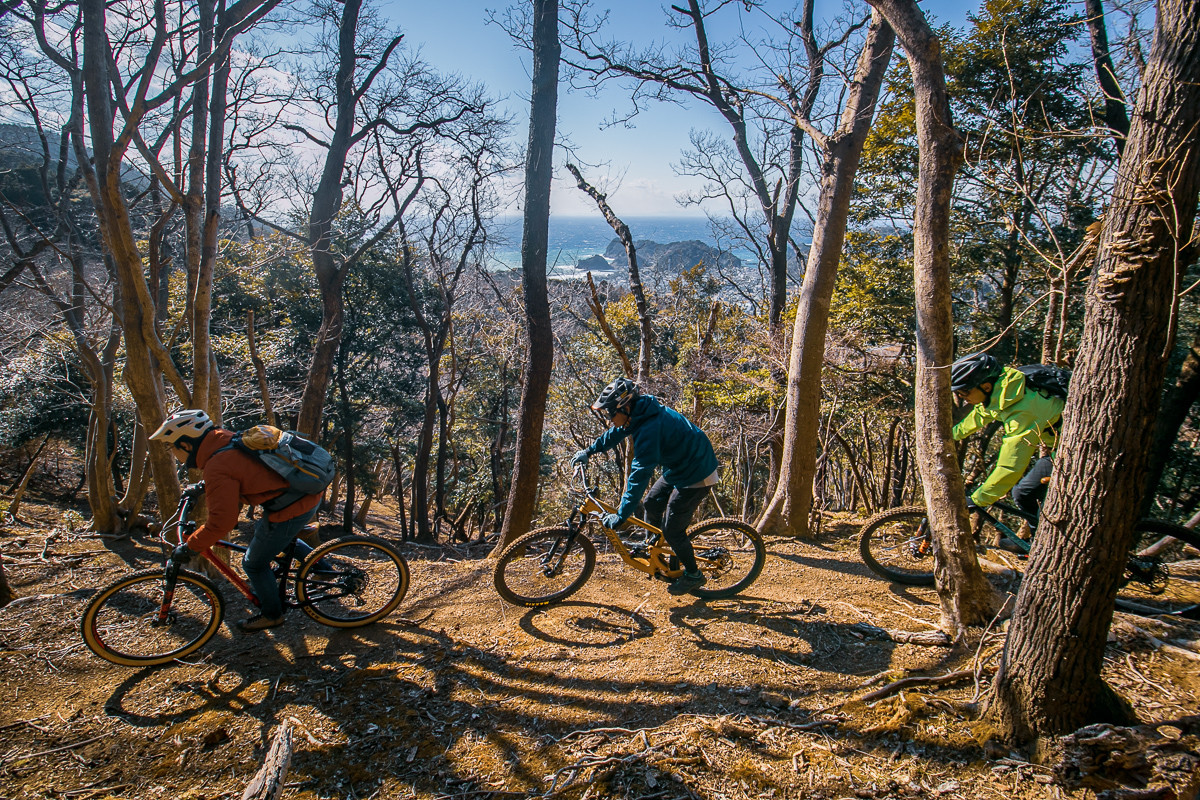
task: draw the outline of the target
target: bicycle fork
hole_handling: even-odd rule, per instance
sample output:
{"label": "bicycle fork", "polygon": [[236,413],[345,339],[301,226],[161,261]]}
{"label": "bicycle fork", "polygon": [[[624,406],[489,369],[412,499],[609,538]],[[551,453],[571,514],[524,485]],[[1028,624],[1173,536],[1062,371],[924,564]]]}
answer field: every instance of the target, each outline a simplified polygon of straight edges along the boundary
{"label": "bicycle fork", "polygon": [[565,537],[560,537],[553,544],[550,549],[541,559],[543,576],[554,577],[562,567],[573,543],[579,532],[580,524],[576,520],[579,510],[575,509],[565,523],[570,533]]}

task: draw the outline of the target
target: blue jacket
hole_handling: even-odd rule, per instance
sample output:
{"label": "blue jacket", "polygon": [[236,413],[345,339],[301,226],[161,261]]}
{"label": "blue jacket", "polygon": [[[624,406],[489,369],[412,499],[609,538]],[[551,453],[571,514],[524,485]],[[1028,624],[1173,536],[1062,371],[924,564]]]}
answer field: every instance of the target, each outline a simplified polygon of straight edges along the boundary
{"label": "blue jacket", "polygon": [[701,482],[719,467],[712,445],[706,434],[676,411],[663,405],[654,396],[644,395],[635,400],[629,423],[623,428],[611,428],[596,439],[586,452],[591,455],[611,450],[628,437],[633,439],[633,458],[627,485],[618,509],[618,514],[623,520],[632,516],[647,489],[656,467],[663,466],[663,479],[675,487],[687,487]]}

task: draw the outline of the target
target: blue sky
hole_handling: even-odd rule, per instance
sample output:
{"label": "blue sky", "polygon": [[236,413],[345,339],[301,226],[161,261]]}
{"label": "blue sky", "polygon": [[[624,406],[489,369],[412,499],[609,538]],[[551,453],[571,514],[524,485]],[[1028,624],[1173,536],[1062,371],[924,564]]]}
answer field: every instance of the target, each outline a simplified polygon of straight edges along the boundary
{"label": "blue sky", "polygon": [[[559,97],[558,134],[577,148],[578,158],[594,166],[584,168],[585,176],[608,192],[609,200],[618,214],[629,216],[697,215],[698,210],[681,208],[674,199],[678,193],[697,186],[694,179],[680,178],[671,168],[687,145],[690,129],[709,129],[727,136],[728,126],[711,107],[695,103],[682,107],[671,104],[653,104],[633,121],[633,127],[601,127],[615,109],[625,107],[620,92],[614,89],[597,98],[578,92],[570,92],[562,85]],[[501,12],[505,5],[471,0],[439,0],[417,3],[386,0],[384,11],[405,35],[408,46],[420,48],[426,61],[440,70],[457,73],[486,84],[494,93],[504,96],[515,121],[514,133],[522,143],[527,135],[530,53],[517,47],[497,25],[487,23],[486,8]],[[596,5],[609,9],[615,32],[646,44],[678,33],[664,25],[664,5],[643,0],[604,0]],[[594,203],[577,189],[564,169],[557,169],[552,194],[552,210],[554,214],[578,216],[596,214]],[[920,5],[938,21],[960,24],[977,5],[943,0],[927,0]],[[844,10],[840,2],[817,1],[817,19],[832,19]],[[868,8],[859,0],[853,0],[855,10]],[[713,28],[709,36],[715,41],[721,32]],[[791,4],[771,3],[782,10]],[[562,155],[555,162],[561,167]]]}

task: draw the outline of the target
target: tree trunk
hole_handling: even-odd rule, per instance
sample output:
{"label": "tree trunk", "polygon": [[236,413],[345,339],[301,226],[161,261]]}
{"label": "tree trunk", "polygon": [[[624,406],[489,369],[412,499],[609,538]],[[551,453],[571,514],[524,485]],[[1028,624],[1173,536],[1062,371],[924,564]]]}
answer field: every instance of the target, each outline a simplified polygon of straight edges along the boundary
{"label": "tree trunk", "polygon": [[277,422],[272,403],[269,386],[267,379],[265,366],[258,352],[256,344],[254,310],[250,309],[247,313],[247,341],[250,357],[255,370],[264,417],[266,424],[276,426]]}
{"label": "tree trunk", "polygon": [[1200,186],[1200,154],[1195,133],[1200,121],[1200,4],[1186,0],[1160,0],[1152,49],[1104,224],[1096,266],[1088,292],[1082,342],[1064,415],[1062,441],[1026,576],[1019,594],[1006,646],[989,701],[989,720],[1006,737],[1014,740],[1068,733],[1089,722],[1126,721],[1133,714],[1099,676],[1116,594],[1145,488],[1146,467],[1178,299],[1179,248],[1190,238]]}
{"label": "tree trunk", "polygon": [[1141,517],[1151,515],[1156,492],[1170,455],[1171,446],[1176,440],[1183,424],[1200,394],[1200,326],[1198,326],[1176,381],[1166,394],[1155,427],[1154,442],[1146,475],[1146,495],[1142,505]]}
{"label": "tree trunk", "polygon": [[808,518],[812,505],[812,489],[816,466],[822,372],[830,305],[843,245],[854,179],[892,51],[895,38],[892,28],[879,13],[873,13],[868,36],[858,61],[855,77],[838,130],[826,141],[818,211],[796,318],[789,364],[786,410],[779,477],[771,500],[757,524],[762,533],[808,536]]}
{"label": "tree trunk", "polygon": [[[81,4],[84,34],[84,83],[89,129],[94,158],[89,158],[82,140],[74,143],[80,165],[94,161],[94,172],[87,171],[87,181],[97,212],[102,236],[116,272],[119,310],[125,342],[124,379],[135,401],[140,421],[145,429],[155,431],[166,417],[166,403],[160,365],[155,357],[154,306],[142,269],[142,259],[122,190],[123,155],[128,144],[128,139],[113,140],[114,116],[110,92],[109,54],[104,0],[84,0]],[[178,504],[179,490],[175,461],[166,445],[158,442],[150,444],[150,460],[160,509],[172,509]]]}
{"label": "tree trunk", "polygon": [[943,630],[957,641],[963,636],[965,626],[985,622],[996,608],[997,597],[978,566],[966,514],[964,486],[952,440],[952,421],[949,367],[954,358],[949,263],[949,220],[953,177],[962,160],[962,138],[953,126],[945,86],[940,42],[930,29],[920,8],[911,0],[871,0],[896,29],[897,36],[907,54],[913,74],[919,159],[914,228],[914,277],[916,320],[915,432],[917,455],[934,541],[935,567]]}
{"label": "tree trunk", "polygon": [[533,69],[530,126],[525,178],[525,204],[522,247],[522,268],[528,349],[516,435],[516,451],[506,513],[499,548],[530,529],[536,504],[546,400],[553,364],[553,343],[546,277],[547,246],[560,50],[558,35],[558,0],[534,0],[533,41]]}
{"label": "tree trunk", "polygon": [[1123,152],[1130,125],[1124,96],[1116,77],[1115,69],[1110,54],[1102,0],[1084,0],[1086,18],[1096,74],[1105,98],[1105,111],[1104,120],[1111,132],[1119,157]]}
{"label": "tree trunk", "polygon": [[308,223],[308,242],[322,303],[322,318],[301,402],[297,430],[315,439],[319,431],[323,410],[343,332],[344,320],[343,286],[347,267],[334,251],[332,241],[333,223],[341,207],[343,173],[351,146],[357,100],[355,96],[356,36],[362,0],[345,0],[339,22],[336,88],[336,118],[320,181],[314,195]]}

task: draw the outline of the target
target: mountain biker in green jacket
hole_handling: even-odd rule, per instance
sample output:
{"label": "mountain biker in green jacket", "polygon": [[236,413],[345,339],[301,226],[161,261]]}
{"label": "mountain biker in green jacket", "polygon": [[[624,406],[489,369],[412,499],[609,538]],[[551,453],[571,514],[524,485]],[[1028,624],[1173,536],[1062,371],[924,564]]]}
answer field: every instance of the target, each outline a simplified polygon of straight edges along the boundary
{"label": "mountain biker in green jacket", "polygon": [[1015,504],[1036,519],[1047,490],[1045,480],[1052,471],[1052,457],[1033,459],[1042,444],[1052,450],[1057,446],[1058,429],[1065,400],[1027,387],[1024,373],[1012,367],[1002,367],[995,358],[983,352],[960,359],[951,366],[951,387],[959,401],[974,406],[969,414],[953,428],[953,439],[961,440],[992,422],[1002,422],[1002,439],[996,465],[986,479],[970,496],[968,504],[983,507],[989,506],[1011,491]]}
{"label": "mountain biker in green jacket", "polygon": [[[635,512],[644,495],[645,520],[660,529],[684,568],[684,573],[667,588],[671,594],[684,594],[704,584],[707,579],[699,570],[686,530],[696,509],[718,481],[718,463],[712,445],[706,434],[676,411],[663,405],[654,396],[642,395],[632,380],[623,377],[610,382],[592,405],[592,409],[606,414],[612,426],[586,449],[578,452],[572,460],[572,464],[585,464],[592,455],[613,449],[628,437],[633,439],[633,458],[626,488],[616,514],[606,515],[603,524],[615,530]],[[663,467],[663,474],[646,495],[646,489],[658,466]]]}

